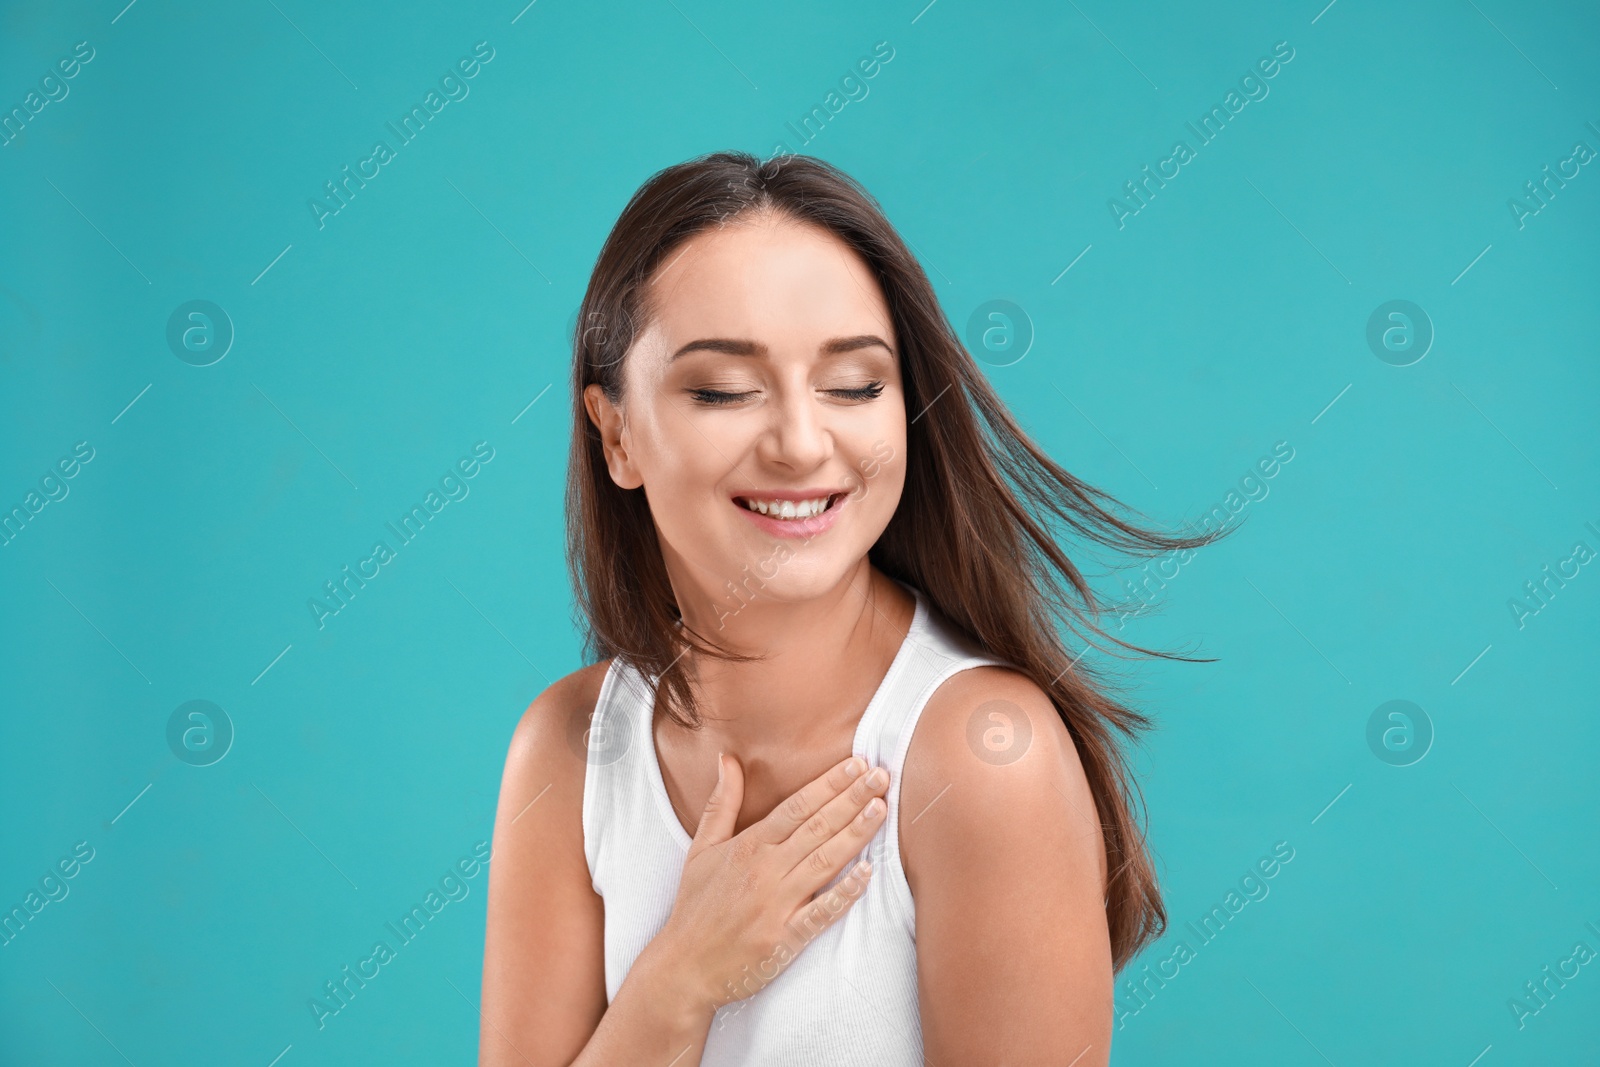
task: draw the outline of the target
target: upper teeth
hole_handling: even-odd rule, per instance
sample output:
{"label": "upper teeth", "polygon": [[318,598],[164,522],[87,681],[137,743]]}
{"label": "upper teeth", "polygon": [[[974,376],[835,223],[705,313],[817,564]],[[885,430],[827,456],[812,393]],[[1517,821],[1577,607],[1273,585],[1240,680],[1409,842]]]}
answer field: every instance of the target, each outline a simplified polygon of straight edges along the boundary
{"label": "upper teeth", "polygon": [[762,514],[785,519],[805,518],[814,516],[825,510],[828,504],[829,496],[805,501],[774,500],[768,501],[744,498],[744,502],[747,507]]}

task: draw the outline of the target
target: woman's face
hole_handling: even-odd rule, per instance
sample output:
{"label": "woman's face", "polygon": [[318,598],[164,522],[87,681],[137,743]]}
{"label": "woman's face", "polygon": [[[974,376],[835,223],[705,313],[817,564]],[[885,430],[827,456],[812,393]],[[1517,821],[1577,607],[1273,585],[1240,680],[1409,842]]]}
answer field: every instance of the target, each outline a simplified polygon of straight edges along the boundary
{"label": "woman's face", "polygon": [[885,298],[870,269],[848,246],[824,230],[779,217],[747,217],[693,237],[667,259],[650,282],[655,318],[625,356],[623,403],[615,409],[594,384],[585,391],[586,408],[602,432],[610,475],[620,487],[644,488],[681,610],[691,623],[716,630],[750,603],[800,601],[822,596],[852,577],[893,516],[904,485],[906,418],[897,344]]}

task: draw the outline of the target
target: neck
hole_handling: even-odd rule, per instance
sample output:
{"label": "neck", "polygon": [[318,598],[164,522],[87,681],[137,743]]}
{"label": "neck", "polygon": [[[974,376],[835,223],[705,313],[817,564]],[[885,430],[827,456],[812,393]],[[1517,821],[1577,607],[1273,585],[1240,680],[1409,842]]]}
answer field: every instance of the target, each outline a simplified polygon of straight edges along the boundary
{"label": "neck", "polygon": [[751,753],[818,743],[831,743],[846,724],[855,724],[904,639],[915,610],[914,596],[862,559],[839,584],[821,596],[799,601],[778,600],[760,594],[730,605],[716,603],[708,596],[684,598],[682,586],[674,582],[686,623],[728,650],[763,658],[737,663],[688,652],[709,737],[730,751]]}

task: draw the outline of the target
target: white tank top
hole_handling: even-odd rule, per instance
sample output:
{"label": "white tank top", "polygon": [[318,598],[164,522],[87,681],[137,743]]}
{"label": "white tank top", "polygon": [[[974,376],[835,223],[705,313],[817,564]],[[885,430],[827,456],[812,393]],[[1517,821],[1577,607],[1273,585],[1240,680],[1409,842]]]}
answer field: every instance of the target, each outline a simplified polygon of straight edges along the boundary
{"label": "white tank top", "polygon": [[[939,684],[959,670],[1004,662],[983,653],[937,614],[920,591],[900,582],[917,600],[906,638],[858,722],[851,753],[891,772],[886,818],[869,844],[845,868],[866,857],[874,866],[865,891],[837,920],[806,944],[785,966],[751,971],[750,982],[760,990],[715,1011],[700,1067],[813,1067],[817,1064],[923,1067],[916,969],[914,905],[899,853],[899,783],[913,731],[926,702]],[[654,687],[619,658],[607,669],[590,727],[582,813],[585,850],[594,889],[604,900],[604,959],[607,1002],[615,997],[629,968],[670,916],[691,839],[673,811],[664,786],[653,738]]]}

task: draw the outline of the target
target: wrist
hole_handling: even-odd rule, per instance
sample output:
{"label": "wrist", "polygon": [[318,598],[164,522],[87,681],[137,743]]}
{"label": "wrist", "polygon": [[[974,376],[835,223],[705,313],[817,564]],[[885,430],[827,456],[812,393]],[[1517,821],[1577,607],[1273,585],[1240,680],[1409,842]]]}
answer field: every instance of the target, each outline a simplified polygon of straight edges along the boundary
{"label": "wrist", "polygon": [[671,952],[670,943],[659,937],[648,945],[636,960],[625,982],[638,978],[637,984],[655,1011],[665,1016],[676,1026],[708,1026],[717,1009],[725,998],[719,997],[709,981],[692,973],[683,963],[683,955]]}

